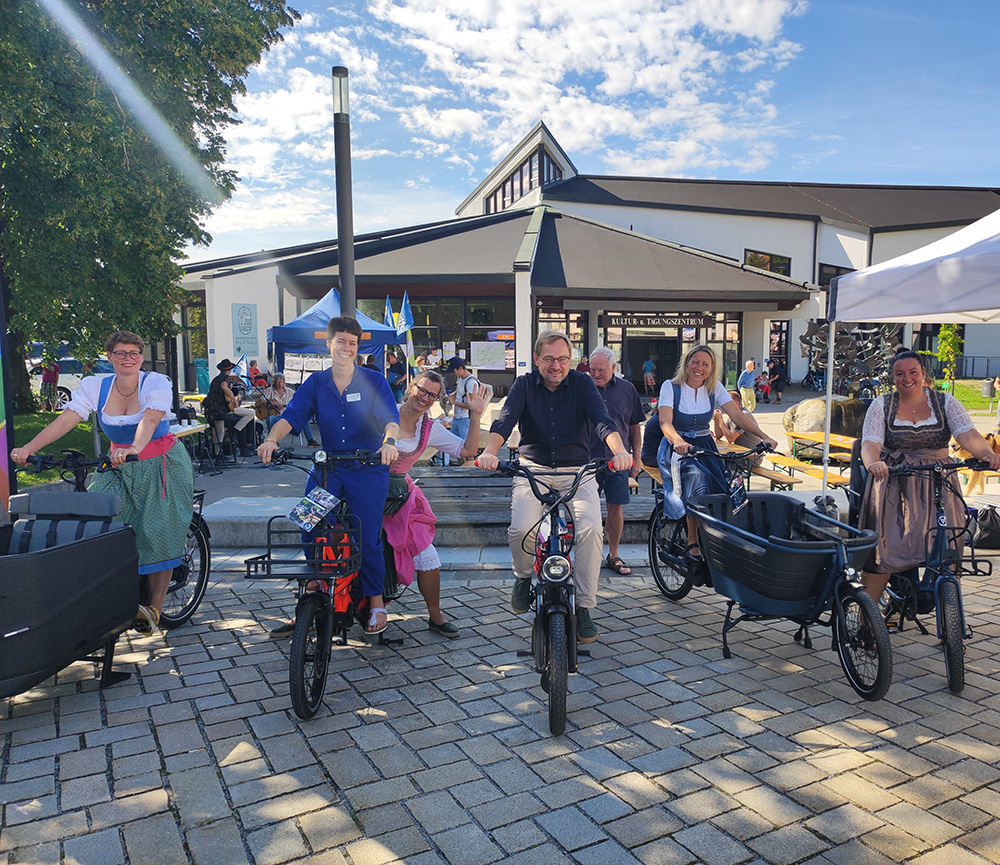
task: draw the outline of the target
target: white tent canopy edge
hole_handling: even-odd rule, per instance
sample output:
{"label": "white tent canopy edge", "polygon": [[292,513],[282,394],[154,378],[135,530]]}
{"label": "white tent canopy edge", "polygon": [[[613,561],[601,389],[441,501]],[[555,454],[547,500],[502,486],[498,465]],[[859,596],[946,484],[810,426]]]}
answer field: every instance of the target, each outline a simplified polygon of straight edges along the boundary
{"label": "white tent canopy edge", "polygon": [[932,323],[1000,323],[1000,209],[937,241],[892,259],[833,279],[828,295],[829,342],[825,429],[823,489],[825,494],[829,467],[829,441],[831,426],[834,349],[837,321]]}

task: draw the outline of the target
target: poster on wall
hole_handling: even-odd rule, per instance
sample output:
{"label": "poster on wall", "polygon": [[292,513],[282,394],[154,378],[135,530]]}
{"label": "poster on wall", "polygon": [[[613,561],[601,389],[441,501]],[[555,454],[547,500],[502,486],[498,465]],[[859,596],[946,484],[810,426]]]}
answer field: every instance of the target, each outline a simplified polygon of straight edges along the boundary
{"label": "poster on wall", "polygon": [[258,347],[257,324],[257,305],[253,303],[231,303],[232,315],[233,353],[237,356],[247,353],[248,359],[254,359],[259,352]]}
{"label": "poster on wall", "polygon": [[506,368],[506,345],[502,342],[471,341],[471,363],[476,369],[495,370],[502,370]]}

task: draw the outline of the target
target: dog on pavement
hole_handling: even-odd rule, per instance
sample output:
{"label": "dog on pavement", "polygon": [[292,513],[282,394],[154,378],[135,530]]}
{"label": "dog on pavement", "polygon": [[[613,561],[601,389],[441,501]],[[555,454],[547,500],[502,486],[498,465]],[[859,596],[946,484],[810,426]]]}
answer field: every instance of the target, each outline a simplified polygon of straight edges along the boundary
{"label": "dog on pavement", "polygon": [[[963,489],[963,496],[978,494],[985,494],[985,474],[980,471],[970,471],[965,485]],[[951,453],[960,461],[974,457],[971,453],[959,444],[956,440],[952,438],[950,446]],[[994,453],[1000,454],[1000,429],[984,436]]]}

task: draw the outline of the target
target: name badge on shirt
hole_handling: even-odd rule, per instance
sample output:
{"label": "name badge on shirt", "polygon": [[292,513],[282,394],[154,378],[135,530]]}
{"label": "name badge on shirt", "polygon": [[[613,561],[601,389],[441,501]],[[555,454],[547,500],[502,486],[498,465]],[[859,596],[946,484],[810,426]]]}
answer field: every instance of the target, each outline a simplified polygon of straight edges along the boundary
{"label": "name badge on shirt", "polygon": [[346,402],[357,402],[361,400],[361,393],[348,393],[346,396]]}

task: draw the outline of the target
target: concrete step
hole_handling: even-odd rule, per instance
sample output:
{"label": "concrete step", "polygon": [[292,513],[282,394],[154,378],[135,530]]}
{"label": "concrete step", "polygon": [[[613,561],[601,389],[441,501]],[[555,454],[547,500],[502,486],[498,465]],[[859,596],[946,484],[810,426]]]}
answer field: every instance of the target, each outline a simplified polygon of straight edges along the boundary
{"label": "concrete step", "polygon": [[[439,489],[424,489],[438,518],[435,543],[442,546],[507,546],[507,527],[510,521],[510,493],[509,489],[496,488],[493,492],[456,487],[449,492]],[[260,547],[265,543],[266,525],[270,517],[286,515],[298,501],[298,497],[230,497],[206,506],[203,514],[210,527],[213,548],[233,548]],[[633,496],[623,510],[624,518],[623,543],[644,543],[646,539],[646,526],[655,501],[649,492]],[[291,528],[290,524],[282,519],[278,527]]]}

